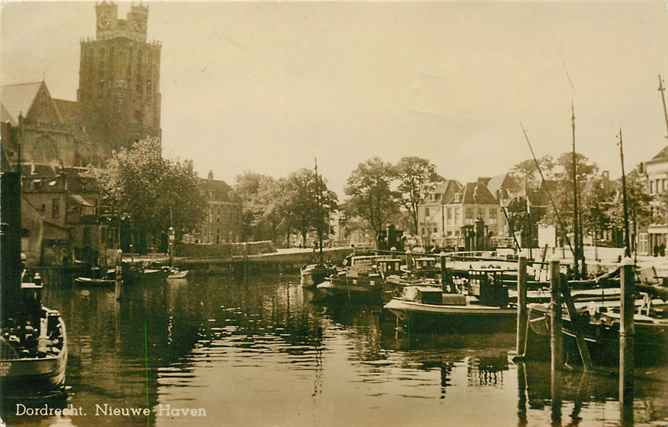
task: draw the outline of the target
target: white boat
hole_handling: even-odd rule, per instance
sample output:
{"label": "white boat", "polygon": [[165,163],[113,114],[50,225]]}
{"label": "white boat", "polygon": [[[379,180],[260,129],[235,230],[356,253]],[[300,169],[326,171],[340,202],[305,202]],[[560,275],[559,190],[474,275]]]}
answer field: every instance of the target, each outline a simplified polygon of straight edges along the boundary
{"label": "white boat", "polygon": [[181,270],[175,267],[171,267],[168,271],[167,279],[186,279],[189,273],[189,270]]}
{"label": "white boat", "polygon": [[457,317],[461,318],[493,320],[515,318],[517,309],[510,307],[477,304],[477,298],[460,294],[449,294],[436,287],[414,286],[404,287],[402,296],[394,298],[383,307],[390,311],[398,317],[405,320],[413,316],[424,316],[438,318]]}

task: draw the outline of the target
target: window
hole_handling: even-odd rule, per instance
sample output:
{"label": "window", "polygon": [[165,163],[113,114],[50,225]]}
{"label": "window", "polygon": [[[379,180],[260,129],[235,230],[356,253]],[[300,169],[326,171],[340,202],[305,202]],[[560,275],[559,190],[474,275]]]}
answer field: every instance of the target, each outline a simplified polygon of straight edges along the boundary
{"label": "window", "polygon": [[472,219],[474,216],[474,209],[469,207],[470,208],[466,208],[465,213],[466,216],[464,217],[467,219]]}
{"label": "window", "polygon": [[430,215],[430,211],[429,207],[425,207],[425,217],[429,217]]}
{"label": "window", "polygon": [[654,183],[653,181],[649,181],[649,193],[652,194],[654,193]]}
{"label": "window", "polygon": [[150,99],[152,95],[152,82],[151,80],[147,80],[146,85],[146,97]]}
{"label": "window", "polygon": [[496,218],[497,214],[496,208],[489,208],[488,212],[488,216],[490,219],[495,218]]}
{"label": "window", "polygon": [[54,219],[58,219],[60,216],[60,209],[59,199],[52,199],[52,218]]}

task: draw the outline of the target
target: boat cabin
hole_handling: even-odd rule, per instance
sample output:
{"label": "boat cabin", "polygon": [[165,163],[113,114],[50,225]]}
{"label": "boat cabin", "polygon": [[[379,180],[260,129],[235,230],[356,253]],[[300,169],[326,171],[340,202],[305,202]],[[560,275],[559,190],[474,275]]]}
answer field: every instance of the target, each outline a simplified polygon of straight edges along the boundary
{"label": "boat cabin", "polygon": [[396,274],[402,274],[401,267],[401,260],[396,258],[381,258],[377,260],[378,269],[381,273],[386,276]]}
{"label": "boat cabin", "polygon": [[350,264],[348,274],[351,277],[357,277],[377,273],[377,262],[380,257],[375,255],[367,255],[365,256],[354,256],[350,258]]}
{"label": "boat cabin", "polygon": [[469,273],[468,294],[478,299],[479,304],[493,306],[498,306],[503,307],[508,305],[509,299],[508,288],[503,283],[503,274],[505,270],[497,269],[498,270],[484,269],[471,269]]}

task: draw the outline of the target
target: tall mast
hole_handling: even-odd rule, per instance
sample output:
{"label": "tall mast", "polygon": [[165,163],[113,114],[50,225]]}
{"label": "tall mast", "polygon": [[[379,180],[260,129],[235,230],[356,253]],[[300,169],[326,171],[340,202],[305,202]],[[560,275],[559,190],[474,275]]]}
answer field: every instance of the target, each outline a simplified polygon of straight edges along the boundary
{"label": "tall mast", "polygon": [[574,238],[575,249],[574,254],[574,274],[576,279],[580,279],[580,272],[579,261],[581,257],[581,248],[579,220],[578,194],[577,175],[577,165],[575,143],[575,123],[574,106],[572,101],[571,106],[572,148],[572,169],[573,191],[574,198],[573,203],[573,216]]}
{"label": "tall mast", "polygon": [[321,191],[322,191],[318,174],[317,157],[314,160],[314,167],[316,190],[317,213],[318,215],[318,227],[319,249],[319,260],[322,265],[323,259],[323,216],[321,198]]}
{"label": "tall mast", "polygon": [[663,80],[661,75],[659,74],[658,78],[659,80],[659,86],[658,91],[660,92],[662,103],[663,108],[667,134],[666,133],[666,138],[668,138],[668,110],[666,105],[665,94],[665,88],[663,85]]}
{"label": "tall mast", "polygon": [[624,224],[624,235],[625,247],[625,257],[631,257],[630,246],[629,226],[628,207],[626,186],[626,182],[624,166],[623,139],[622,134],[622,130],[620,127],[619,136],[618,134],[619,140],[618,144],[620,148],[620,155],[622,175],[622,186],[623,202]]}

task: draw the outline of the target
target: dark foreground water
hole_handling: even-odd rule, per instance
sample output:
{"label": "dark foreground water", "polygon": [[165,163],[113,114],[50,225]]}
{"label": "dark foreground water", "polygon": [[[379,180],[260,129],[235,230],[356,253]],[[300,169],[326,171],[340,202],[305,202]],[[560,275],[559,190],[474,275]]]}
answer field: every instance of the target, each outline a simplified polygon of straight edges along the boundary
{"label": "dark foreground water", "polygon": [[[311,295],[299,286],[296,277],[275,275],[254,278],[245,283],[222,277],[199,277],[162,284],[144,284],[131,289],[126,300],[116,303],[111,289],[82,289],[64,285],[48,285],[45,298],[47,305],[60,310],[67,322],[70,356],[67,376],[68,392],[65,400],[47,403],[52,407],[71,405],[84,413],[64,416],[9,416],[8,425],[68,426],[401,426],[543,426],[552,424],[548,374],[543,364],[515,365],[508,354],[514,347],[514,334],[448,336],[410,335],[397,333],[392,315],[370,305],[327,305],[311,303]],[[562,419],[558,426],[618,426],[617,379],[571,373],[564,376]],[[652,380],[636,383],[635,419],[639,423],[668,418],[668,379],[663,371]],[[149,415],[123,415],[130,410],[148,410]]]}

